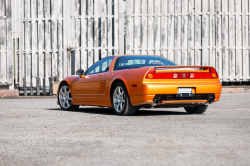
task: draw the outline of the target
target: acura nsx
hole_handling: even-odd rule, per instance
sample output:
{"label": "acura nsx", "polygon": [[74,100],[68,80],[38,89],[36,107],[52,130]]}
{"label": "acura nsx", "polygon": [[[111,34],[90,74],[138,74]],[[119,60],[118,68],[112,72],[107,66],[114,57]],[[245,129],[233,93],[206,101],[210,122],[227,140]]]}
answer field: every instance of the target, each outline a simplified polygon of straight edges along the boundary
{"label": "acura nsx", "polygon": [[76,75],[70,76],[61,81],[58,90],[58,103],[63,110],[77,110],[81,106],[96,106],[113,108],[114,112],[119,115],[133,115],[139,108],[173,108],[184,107],[187,113],[194,114],[201,114],[206,111],[208,105],[213,103],[219,100],[221,92],[221,84],[219,80],[218,74],[214,68],[209,66],[179,66],[171,61],[159,56],[135,55],[124,55],[122,56],[114,56],[106,57],[100,60],[87,69],[85,72],[81,69],[76,71]]}

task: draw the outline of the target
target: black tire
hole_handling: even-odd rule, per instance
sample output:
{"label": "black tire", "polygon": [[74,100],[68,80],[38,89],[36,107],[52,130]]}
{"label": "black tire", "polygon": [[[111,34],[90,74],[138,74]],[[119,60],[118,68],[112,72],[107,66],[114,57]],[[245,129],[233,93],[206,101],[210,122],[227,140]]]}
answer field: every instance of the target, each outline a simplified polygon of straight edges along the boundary
{"label": "black tire", "polygon": [[[128,94],[127,90],[124,84],[122,83],[118,83],[118,85],[117,83],[113,89],[112,88],[111,95],[111,101],[113,109],[115,113],[115,114],[119,115],[128,116],[135,114],[135,112],[140,108],[136,106],[132,106],[131,101],[130,103],[130,98]],[[124,108],[120,110],[122,111],[117,111],[113,102],[113,96],[115,92],[116,88],[118,88],[118,87],[122,88],[124,92],[125,96],[125,102],[123,107]]]}
{"label": "black tire", "polygon": [[199,105],[201,106],[191,107],[184,107],[184,108],[188,114],[201,114],[205,112],[207,110],[208,106],[209,105]]}
{"label": "black tire", "polygon": [[68,103],[71,105],[68,107],[67,108],[62,106],[60,101],[59,98],[59,94],[61,89],[65,87],[68,87],[68,89],[70,89],[68,85],[67,83],[62,83],[59,88],[58,93],[58,102],[62,110],[71,111],[73,111],[78,110],[79,106],[80,105],[73,105],[72,102],[71,92],[69,93],[69,97],[71,97],[71,103]]}

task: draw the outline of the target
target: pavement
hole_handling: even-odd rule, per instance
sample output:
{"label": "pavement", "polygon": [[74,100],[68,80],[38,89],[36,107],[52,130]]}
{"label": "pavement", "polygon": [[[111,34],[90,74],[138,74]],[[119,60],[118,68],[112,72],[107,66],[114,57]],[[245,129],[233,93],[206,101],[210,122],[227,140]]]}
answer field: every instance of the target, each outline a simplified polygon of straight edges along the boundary
{"label": "pavement", "polygon": [[223,93],[220,101],[209,106],[208,110],[203,115],[187,115],[183,108],[151,109],[140,110],[133,116],[126,117],[114,115],[112,110],[107,108],[89,107],[82,107],[77,111],[62,111],[56,103],[56,98],[18,99],[0,99],[0,165],[114,165],[207,165],[249,165],[250,161],[250,93]]}

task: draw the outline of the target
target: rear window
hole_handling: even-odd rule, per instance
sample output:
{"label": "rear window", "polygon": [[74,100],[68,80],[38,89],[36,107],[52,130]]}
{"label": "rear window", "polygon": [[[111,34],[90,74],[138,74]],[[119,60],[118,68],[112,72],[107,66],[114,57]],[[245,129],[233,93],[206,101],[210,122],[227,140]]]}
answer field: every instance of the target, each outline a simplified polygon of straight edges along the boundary
{"label": "rear window", "polygon": [[124,56],[117,58],[114,68],[114,70],[120,70],[125,69],[138,68],[148,66],[174,66],[178,65],[169,60],[165,59],[161,57],[153,56]]}

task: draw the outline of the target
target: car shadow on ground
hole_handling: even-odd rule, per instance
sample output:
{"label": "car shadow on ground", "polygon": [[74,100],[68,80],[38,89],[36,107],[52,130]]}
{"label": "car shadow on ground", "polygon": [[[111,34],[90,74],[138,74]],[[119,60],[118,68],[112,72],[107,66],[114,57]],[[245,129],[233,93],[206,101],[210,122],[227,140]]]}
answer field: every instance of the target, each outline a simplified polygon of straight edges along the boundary
{"label": "car shadow on ground", "polygon": [[[169,111],[157,109],[158,110],[151,109],[153,110],[146,109],[148,110],[141,109],[137,111],[133,116],[149,116],[166,115],[189,115],[185,112],[173,111]],[[75,112],[84,113],[95,114],[112,115],[116,115],[113,110],[114,109],[106,108],[90,107],[92,108],[79,108],[78,110],[74,111],[66,111],[68,112]],[[53,109],[48,109],[48,110],[65,111],[59,108],[51,108]]]}

